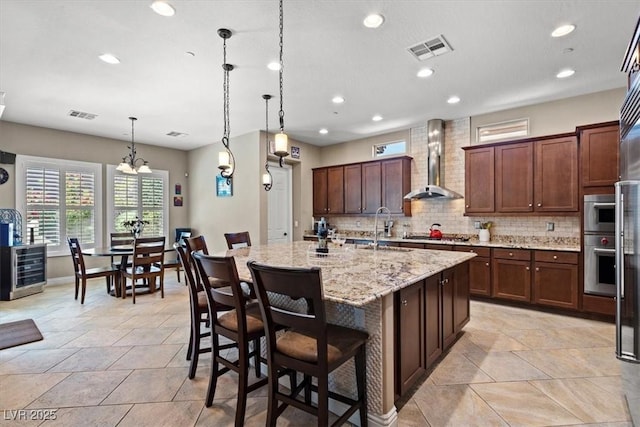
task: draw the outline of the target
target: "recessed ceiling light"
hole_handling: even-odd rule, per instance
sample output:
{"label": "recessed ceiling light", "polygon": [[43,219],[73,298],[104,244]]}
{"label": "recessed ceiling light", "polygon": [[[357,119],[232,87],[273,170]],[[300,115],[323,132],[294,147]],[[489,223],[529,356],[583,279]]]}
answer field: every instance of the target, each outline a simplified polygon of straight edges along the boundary
{"label": "recessed ceiling light", "polygon": [[571,24],[568,24],[557,27],[551,34],[552,37],[561,37],[569,34],[574,31],[575,27],[575,25]]}
{"label": "recessed ceiling light", "polygon": [[562,78],[566,78],[572,76],[574,73],[575,75],[575,70],[571,69],[564,69],[566,70],[562,70],[555,76],[560,79]]}
{"label": "recessed ceiling light", "polygon": [[375,115],[372,117],[372,121],[380,121],[384,118],[380,115]]}
{"label": "recessed ceiling light", "polygon": [[459,102],[460,102],[460,98],[457,96],[451,96],[447,101],[447,103],[451,104],[455,104]]}
{"label": "recessed ceiling light", "polygon": [[161,0],[154,0],[150,6],[154,12],[162,16],[169,17],[175,15],[175,10],[170,4],[165,1]]}
{"label": "recessed ceiling light", "polygon": [[336,97],[332,98],[332,102],[336,104],[340,104],[345,102],[345,98],[341,96],[334,96]]}
{"label": "recessed ceiling light", "polygon": [[120,60],[112,54],[106,53],[99,56],[99,58],[104,62],[108,63],[109,64],[119,64],[120,62]]}
{"label": "recessed ceiling light", "polygon": [[319,133],[324,135],[327,134],[328,134],[328,130],[329,129],[323,128],[319,130]]}
{"label": "recessed ceiling light", "polygon": [[363,20],[363,24],[368,28],[376,28],[380,27],[383,23],[384,22],[384,18],[382,15],[378,14],[372,14],[368,16]]}
{"label": "recessed ceiling light", "polygon": [[272,62],[267,65],[268,69],[275,71],[279,71],[280,69],[280,63],[275,61],[273,62]]}
{"label": "recessed ceiling light", "polygon": [[420,70],[419,70],[417,74],[417,76],[421,78],[425,78],[430,76],[434,74],[434,70],[430,68],[424,68]]}

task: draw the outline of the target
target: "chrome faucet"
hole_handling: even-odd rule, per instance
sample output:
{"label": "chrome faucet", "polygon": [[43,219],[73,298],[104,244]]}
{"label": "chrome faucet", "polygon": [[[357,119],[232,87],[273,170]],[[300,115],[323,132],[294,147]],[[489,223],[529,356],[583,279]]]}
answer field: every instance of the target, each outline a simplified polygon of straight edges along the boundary
{"label": "chrome faucet", "polygon": [[384,211],[386,211],[387,215],[387,221],[390,221],[391,215],[391,214],[390,210],[386,207],[382,206],[377,209],[375,214],[374,227],[374,240],[373,245],[376,249],[378,246],[378,215]]}

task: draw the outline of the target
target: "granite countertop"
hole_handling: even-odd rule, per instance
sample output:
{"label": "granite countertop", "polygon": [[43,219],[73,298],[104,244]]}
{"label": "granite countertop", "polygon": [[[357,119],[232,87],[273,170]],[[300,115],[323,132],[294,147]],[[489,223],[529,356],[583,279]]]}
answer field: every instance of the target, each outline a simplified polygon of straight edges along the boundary
{"label": "granite countertop", "polygon": [[[546,237],[500,236],[492,236],[490,242],[480,242],[476,236],[462,235],[444,235],[442,240],[426,239],[405,239],[397,237],[379,237],[378,242],[403,243],[409,242],[460,246],[473,246],[499,248],[522,249],[546,250],[576,252],[580,252],[580,242],[578,238],[572,238],[560,237],[556,238]],[[346,234],[349,239],[373,240],[371,232],[346,232],[340,231],[341,234]],[[308,231],[303,237],[318,237]]]}
{"label": "granite countertop", "polygon": [[226,251],[227,255],[234,255],[241,280],[252,280],[246,262],[251,260],[275,266],[290,267],[321,267],[325,299],[330,301],[357,306],[362,306],[414,283],[438,273],[472,258],[477,255],[473,253],[402,248],[372,249],[349,244],[341,248],[329,242],[329,255],[320,258],[313,249],[315,243],[307,241],[288,243],[254,246]]}

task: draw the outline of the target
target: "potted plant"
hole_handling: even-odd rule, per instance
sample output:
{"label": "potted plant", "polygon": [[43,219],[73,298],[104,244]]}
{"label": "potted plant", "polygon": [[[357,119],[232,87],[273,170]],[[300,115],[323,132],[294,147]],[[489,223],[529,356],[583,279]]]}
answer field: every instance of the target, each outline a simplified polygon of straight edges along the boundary
{"label": "potted plant", "polygon": [[136,218],[132,220],[124,221],[123,224],[124,226],[129,228],[134,238],[138,238],[141,235],[145,225],[150,223],[148,222],[150,221],[142,220],[138,217],[136,217]]}
{"label": "potted plant", "polygon": [[479,232],[479,241],[483,242],[487,242],[490,241],[490,233],[489,231],[492,225],[492,221],[487,221],[489,222],[485,222],[481,223],[481,228]]}

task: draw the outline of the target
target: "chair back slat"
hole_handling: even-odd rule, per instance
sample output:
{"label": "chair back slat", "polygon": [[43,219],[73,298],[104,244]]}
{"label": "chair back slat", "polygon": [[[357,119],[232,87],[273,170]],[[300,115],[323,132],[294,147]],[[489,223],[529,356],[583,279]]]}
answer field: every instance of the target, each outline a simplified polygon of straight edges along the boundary
{"label": "chair back slat", "polygon": [[110,234],[110,247],[117,246],[128,245],[132,245],[134,241],[133,235],[129,232],[114,232]]}
{"label": "chair back slat", "polygon": [[86,274],[86,267],[83,256],[80,244],[79,239],[75,238],[67,238],[67,240],[70,250],[74,266],[75,273],[79,275],[79,273],[83,275]]}
{"label": "chair back slat", "polygon": [[190,290],[190,293],[196,293],[203,289],[198,288],[198,284],[195,279],[194,274],[189,261],[185,246],[184,246],[179,242],[175,242],[173,247],[177,253],[180,262],[186,278],[186,280]]}
{"label": "chair back slat", "polygon": [[224,236],[227,243],[228,249],[234,249],[242,247],[251,247],[251,241],[250,236],[248,231],[243,232],[231,233],[225,233]]}

